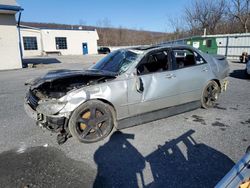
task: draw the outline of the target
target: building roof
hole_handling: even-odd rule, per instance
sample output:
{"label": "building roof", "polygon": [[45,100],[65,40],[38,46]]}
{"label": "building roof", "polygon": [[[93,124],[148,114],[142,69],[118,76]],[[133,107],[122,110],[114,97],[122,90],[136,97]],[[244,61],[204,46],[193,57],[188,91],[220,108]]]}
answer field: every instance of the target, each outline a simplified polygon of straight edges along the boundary
{"label": "building roof", "polygon": [[72,25],[63,24],[49,23],[44,23],[28,22],[23,22],[22,20],[21,25],[24,27],[28,27],[40,29],[47,29],[64,30],[78,30],[91,31],[95,31],[96,29],[95,27],[91,26]]}
{"label": "building roof", "polygon": [[15,0],[0,0],[0,13],[12,14],[16,14],[15,13],[23,10],[20,5],[17,4]]}

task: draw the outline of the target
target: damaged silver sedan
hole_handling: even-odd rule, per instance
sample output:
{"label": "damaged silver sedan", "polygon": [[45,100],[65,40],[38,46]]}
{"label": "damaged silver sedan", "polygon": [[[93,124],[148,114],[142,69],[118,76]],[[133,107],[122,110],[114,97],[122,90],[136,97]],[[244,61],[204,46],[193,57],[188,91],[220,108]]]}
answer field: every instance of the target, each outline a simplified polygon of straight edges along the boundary
{"label": "damaged silver sedan", "polygon": [[25,85],[30,85],[29,89],[25,98],[25,109],[28,115],[37,121],[37,124],[50,130],[58,133],[58,142],[63,143],[68,137],[72,136],[81,142],[90,143],[98,141],[106,137],[111,132],[113,128],[120,129],[166,117],[198,108],[200,107],[209,108],[214,106],[221,92],[226,90],[227,84],[226,78],[229,72],[229,66],[227,61],[224,57],[205,54],[189,46],[146,46],[127,49],[122,49],[112,52],[87,70],[60,70],[48,72],[45,76],[28,81]]}

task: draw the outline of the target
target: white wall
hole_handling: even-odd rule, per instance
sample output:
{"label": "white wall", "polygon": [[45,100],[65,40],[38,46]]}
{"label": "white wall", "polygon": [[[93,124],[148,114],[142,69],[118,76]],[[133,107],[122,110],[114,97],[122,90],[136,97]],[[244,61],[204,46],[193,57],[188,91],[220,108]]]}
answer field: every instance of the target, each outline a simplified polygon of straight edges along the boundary
{"label": "white wall", "polygon": [[0,70],[11,69],[17,69],[22,67],[21,58],[20,56],[19,43],[18,31],[16,25],[15,15],[13,14],[0,14]]}
{"label": "white wall", "polygon": [[[98,36],[96,31],[92,31],[72,30],[53,30],[47,29],[49,30],[42,30],[43,46],[44,51],[60,51],[62,55],[83,55],[82,43],[87,43],[88,45],[88,54],[97,54],[97,44]],[[55,37],[66,37],[67,39],[67,49],[56,49]]]}
{"label": "white wall", "polygon": [[[21,37],[22,49],[23,55],[24,57],[35,56],[41,56],[42,54],[43,49],[42,49],[41,32],[39,29],[28,29],[22,28],[21,31]],[[37,45],[38,49],[36,50],[24,50],[23,37],[36,37],[37,41]]]}
{"label": "white wall", "polygon": [[250,36],[249,34],[243,35],[243,34],[241,35],[237,34],[239,35],[232,36],[228,36],[228,45],[227,42],[227,38],[225,37],[220,37],[216,38],[216,40],[218,47],[218,52],[216,52],[220,55],[225,55],[226,53],[226,48],[227,46],[227,51],[228,59],[237,59],[238,61],[240,54],[241,56],[242,52],[248,52],[250,55]]}
{"label": "white wall", "polygon": [[[99,39],[98,35],[96,31],[71,30],[64,30],[46,29],[24,28],[21,29],[21,34],[22,38],[26,36],[35,37],[37,38],[37,42],[38,48],[37,50],[24,50],[23,45],[23,40],[22,43],[22,48],[24,56],[25,57],[35,56],[39,56],[44,54],[47,52],[52,52],[57,51],[61,52],[61,55],[83,55],[82,43],[87,43],[88,47],[88,54],[97,54],[97,40]],[[56,45],[55,38],[58,37],[66,37],[67,43],[67,49],[56,49]]]}

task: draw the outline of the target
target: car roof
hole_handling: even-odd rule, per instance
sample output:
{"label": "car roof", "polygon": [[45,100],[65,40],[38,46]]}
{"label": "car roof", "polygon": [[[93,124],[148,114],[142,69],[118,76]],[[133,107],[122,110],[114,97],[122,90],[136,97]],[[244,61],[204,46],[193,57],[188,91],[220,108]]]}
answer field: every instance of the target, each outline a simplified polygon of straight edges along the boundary
{"label": "car roof", "polygon": [[129,49],[142,51],[147,52],[157,50],[168,48],[182,48],[195,49],[192,46],[188,45],[172,44],[159,44],[155,45],[144,45],[131,48],[127,48]]}

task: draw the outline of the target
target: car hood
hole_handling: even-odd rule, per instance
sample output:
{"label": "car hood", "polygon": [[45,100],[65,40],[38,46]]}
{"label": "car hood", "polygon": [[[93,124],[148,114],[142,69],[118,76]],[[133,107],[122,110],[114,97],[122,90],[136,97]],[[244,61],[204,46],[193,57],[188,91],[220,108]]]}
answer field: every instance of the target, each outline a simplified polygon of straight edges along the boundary
{"label": "car hood", "polygon": [[28,80],[25,82],[25,86],[26,85],[36,86],[46,82],[52,82],[60,79],[71,78],[79,76],[87,76],[100,77],[114,78],[118,75],[116,73],[108,72],[109,71],[91,70],[92,69],[86,70],[68,70],[64,69],[62,70],[57,70],[49,71],[46,75],[33,79]]}

